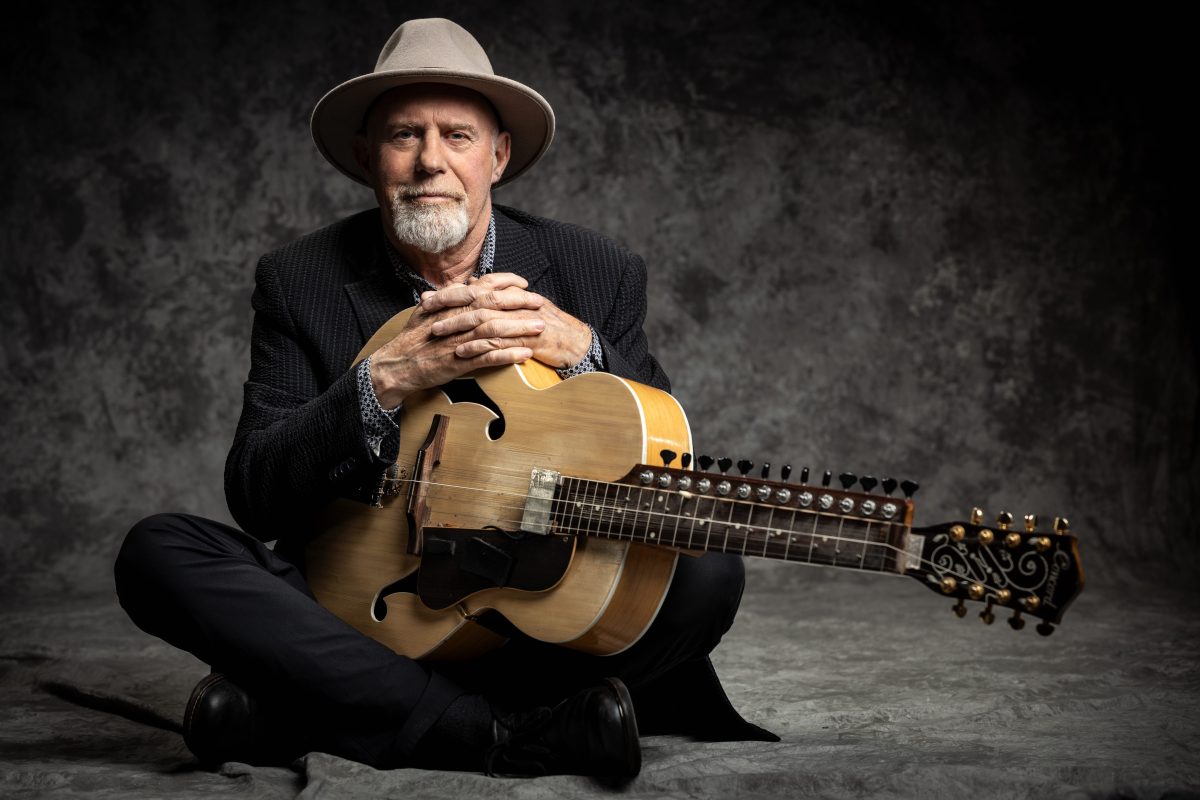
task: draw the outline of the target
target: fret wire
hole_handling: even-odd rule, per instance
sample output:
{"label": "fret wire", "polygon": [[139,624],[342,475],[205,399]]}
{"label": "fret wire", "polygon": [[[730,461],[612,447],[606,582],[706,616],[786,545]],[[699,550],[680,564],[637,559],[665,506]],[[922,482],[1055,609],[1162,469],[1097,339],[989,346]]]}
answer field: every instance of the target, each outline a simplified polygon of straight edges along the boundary
{"label": "fret wire", "polygon": [[770,505],[764,536],[763,550],[762,555],[766,558],[772,536],[772,526],[775,507]]}
{"label": "fret wire", "polygon": [[638,487],[637,509],[635,517],[635,523],[632,532],[635,541],[639,533],[645,528],[648,523],[649,517],[649,512],[643,510],[646,505],[645,498],[646,487]]}
{"label": "fret wire", "polygon": [[732,525],[733,515],[735,508],[735,504],[729,500],[725,500],[729,507],[729,513],[728,518],[725,523],[725,531],[721,550],[724,552],[728,552],[728,542],[730,529]]}
{"label": "fret wire", "polygon": [[599,482],[588,480],[592,490],[589,494],[588,511],[589,516],[587,534],[591,536],[608,535],[607,531],[602,530],[600,517],[601,513],[601,507],[597,504],[599,487]]}
{"label": "fret wire", "polygon": [[676,492],[674,495],[678,500],[677,512],[674,514],[675,522],[672,534],[672,538],[671,542],[673,547],[678,547],[678,540],[680,520],[682,516],[684,505],[687,501],[687,496]]}
{"label": "fret wire", "polygon": [[790,546],[795,530],[795,522],[797,513],[798,513],[796,509],[790,509],[791,515],[791,519],[786,536],[783,557],[782,557],[785,561],[789,560]]}
{"label": "fret wire", "polygon": [[810,536],[810,541],[807,560],[808,564],[813,562],[813,551],[816,546],[817,530],[820,519],[820,515],[814,512],[813,526],[813,530]]}
{"label": "fret wire", "polygon": [[[619,517],[618,506],[614,499],[610,499],[614,484],[605,481],[603,485],[603,495],[601,501],[601,507],[600,522],[608,538],[621,538],[622,528],[618,521]],[[608,509],[608,523],[604,524],[604,510]]]}

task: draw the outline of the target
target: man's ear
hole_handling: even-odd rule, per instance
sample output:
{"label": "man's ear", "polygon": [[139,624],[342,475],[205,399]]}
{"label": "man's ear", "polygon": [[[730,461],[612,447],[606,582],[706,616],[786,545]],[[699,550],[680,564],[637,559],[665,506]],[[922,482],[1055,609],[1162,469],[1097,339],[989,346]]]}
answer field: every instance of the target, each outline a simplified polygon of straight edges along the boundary
{"label": "man's ear", "polygon": [[493,156],[493,166],[492,183],[495,184],[502,176],[510,158],[511,146],[511,138],[509,132],[503,131],[496,135]]}
{"label": "man's ear", "polygon": [[353,141],[353,155],[356,162],[367,180],[370,181],[372,175],[370,151],[366,136],[362,134],[356,134]]}

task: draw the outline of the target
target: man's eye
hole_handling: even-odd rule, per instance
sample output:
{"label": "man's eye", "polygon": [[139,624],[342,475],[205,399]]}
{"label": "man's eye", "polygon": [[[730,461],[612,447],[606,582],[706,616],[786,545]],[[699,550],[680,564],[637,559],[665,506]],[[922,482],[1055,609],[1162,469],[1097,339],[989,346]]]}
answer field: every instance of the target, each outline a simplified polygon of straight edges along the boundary
{"label": "man's eye", "polygon": [[393,135],[393,139],[398,140],[410,140],[415,138],[415,132],[408,130],[404,130],[402,131],[398,131]]}

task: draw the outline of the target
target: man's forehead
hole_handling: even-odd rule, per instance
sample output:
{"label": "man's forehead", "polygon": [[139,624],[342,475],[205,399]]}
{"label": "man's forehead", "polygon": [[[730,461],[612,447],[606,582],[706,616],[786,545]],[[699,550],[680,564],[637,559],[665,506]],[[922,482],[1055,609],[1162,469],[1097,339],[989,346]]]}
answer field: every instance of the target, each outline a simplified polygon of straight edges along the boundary
{"label": "man's forehead", "polygon": [[415,84],[395,88],[381,95],[368,110],[366,123],[409,124],[431,121],[473,124],[483,128],[493,127],[500,128],[498,116],[490,102],[479,93],[462,87],[440,84]]}

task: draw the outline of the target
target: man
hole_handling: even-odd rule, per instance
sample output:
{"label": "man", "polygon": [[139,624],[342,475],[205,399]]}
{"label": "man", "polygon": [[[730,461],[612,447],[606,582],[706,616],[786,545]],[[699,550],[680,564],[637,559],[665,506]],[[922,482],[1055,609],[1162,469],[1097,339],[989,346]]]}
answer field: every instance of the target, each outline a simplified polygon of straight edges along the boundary
{"label": "man", "polygon": [[[538,359],[566,376],[601,369],[666,389],[668,381],[647,347],[643,332],[645,269],[640,260],[600,235],[491,204],[490,187],[525,173],[550,145],[555,118],[547,102],[530,88],[496,75],[472,35],[448,20],[408,21],[390,37],[373,72],[344,83],[318,102],[311,125],[319,149],[337,168],[373,189],[380,209],[354,215],[262,258],[257,272],[252,357],[241,419],[227,463],[225,492],[240,530],[186,515],[159,515],[140,522],[128,535],[115,568],[120,601],[139,627],[197,655],[215,668],[194,690],[185,714],[185,739],[201,762],[282,763],[315,748],[380,767],[417,766],[522,774],[564,772],[632,777],[640,767],[638,729],[689,733],[710,738],[776,738],[742,720],[725,699],[707,656],[733,621],[744,578],[739,559],[715,555],[682,559],[660,612],[642,639],[617,656],[598,658],[516,638],[493,655],[455,668],[433,669],[394,652],[357,632],[316,603],[303,577],[304,533],[311,515],[339,495],[370,502],[396,453],[405,398],[481,368]],[[371,334],[397,311],[417,306],[401,333],[356,365],[356,355]]]}

